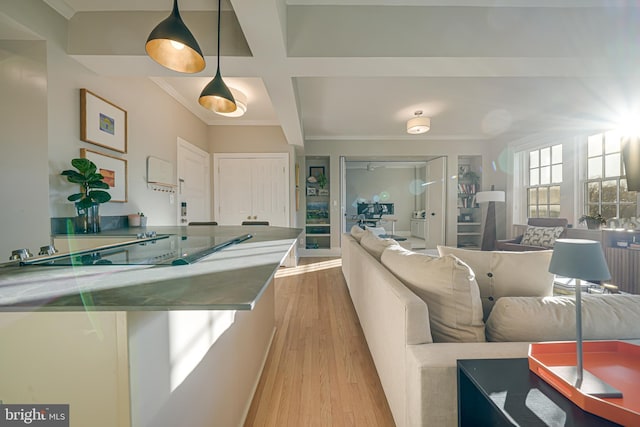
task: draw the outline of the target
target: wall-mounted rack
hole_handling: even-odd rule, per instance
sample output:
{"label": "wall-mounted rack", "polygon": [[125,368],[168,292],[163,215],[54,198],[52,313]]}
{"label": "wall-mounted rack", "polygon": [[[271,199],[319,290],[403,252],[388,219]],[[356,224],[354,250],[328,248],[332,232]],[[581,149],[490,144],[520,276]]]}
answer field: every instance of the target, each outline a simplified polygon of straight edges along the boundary
{"label": "wall-mounted rack", "polygon": [[176,185],[157,182],[149,182],[148,180],[147,184],[147,188],[148,188],[154,191],[172,193],[176,193],[176,189],[177,187]]}
{"label": "wall-mounted rack", "polygon": [[165,160],[151,156],[150,155],[147,159],[147,187],[154,191],[172,193],[176,193],[177,184],[175,184],[173,164]]}

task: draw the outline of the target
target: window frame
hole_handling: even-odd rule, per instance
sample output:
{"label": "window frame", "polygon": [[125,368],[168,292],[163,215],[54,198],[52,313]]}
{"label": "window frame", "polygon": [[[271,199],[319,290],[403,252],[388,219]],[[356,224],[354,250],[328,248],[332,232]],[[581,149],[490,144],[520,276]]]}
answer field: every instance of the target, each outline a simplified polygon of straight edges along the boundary
{"label": "window frame", "polygon": [[[620,144],[617,151],[611,151],[607,152],[606,143],[608,135],[622,139],[622,136],[613,131],[592,134],[587,137],[587,143],[584,157],[586,164],[583,183],[581,187],[583,198],[583,212],[588,215],[603,214],[603,206],[605,211],[611,211],[605,208],[615,206],[615,215],[602,215],[608,218],[621,218],[621,212],[626,211],[622,207],[630,208],[634,212],[637,207],[637,197],[632,197],[636,192],[629,192],[626,185],[626,177]],[[606,155],[619,154],[619,175],[606,176]],[[615,201],[603,201],[604,188],[603,183],[614,182],[615,190]],[[589,178],[589,160],[594,159],[600,157],[600,176],[596,178]],[[600,144],[600,154],[589,156],[589,146],[591,139],[599,136],[601,137]],[[590,192],[590,186],[594,184],[598,185],[598,202],[591,201]],[[622,201],[621,197],[622,192],[631,193],[630,201]]]}
{"label": "window frame", "polygon": [[[525,200],[527,217],[532,218],[556,218],[560,216],[561,208],[561,186],[563,182],[563,174],[564,172],[563,143],[555,143],[548,145],[540,146],[527,150],[526,163],[527,176],[526,174]],[[549,183],[541,184],[542,171],[543,167],[549,167]],[[542,165],[542,151],[549,149],[549,164]],[[532,170],[537,170],[538,180],[538,184],[531,184]],[[554,180],[554,166],[560,166],[559,180]],[[532,153],[537,152],[538,161],[536,166],[532,166]],[[557,203],[551,203],[551,195],[553,191],[557,191]],[[557,148],[560,155],[559,161],[554,162],[554,149]],[[541,203],[540,198],[541,190],[546,191],[546,201]],[[532,192],[535,192],[536,201],[532,204]],[[544,207],[543,211],[546,215],[541,216],[541,206]],[[535,214],[534,216],[532,208],[535,205]],[[558,207],[552,211],[552,206]],[[551,216],[552,212],[557,215]]]}

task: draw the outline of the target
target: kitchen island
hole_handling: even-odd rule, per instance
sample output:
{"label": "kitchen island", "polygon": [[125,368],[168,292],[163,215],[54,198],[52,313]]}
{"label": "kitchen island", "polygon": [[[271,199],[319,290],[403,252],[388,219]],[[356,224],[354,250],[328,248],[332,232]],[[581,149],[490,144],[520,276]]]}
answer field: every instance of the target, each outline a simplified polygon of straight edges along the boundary
{"label": "kitchen island", "polygon": [[[240,425],[247,411],[274,333],[274,303],[273,276],[295,244],[301,230],[273,227],[153,227],[157,233],[190,238],[198,236],[235,237],[249,232],[253,238],[213,254],[194,264],[175,265],[3,266],[0,270],[0,375],[0,398],[6,403],[70,403],[71,425],[113,426]],[[70,247],[76,240],[125,237],[143,231],[137,228],[107,232],[92,236],[70,236]]]}

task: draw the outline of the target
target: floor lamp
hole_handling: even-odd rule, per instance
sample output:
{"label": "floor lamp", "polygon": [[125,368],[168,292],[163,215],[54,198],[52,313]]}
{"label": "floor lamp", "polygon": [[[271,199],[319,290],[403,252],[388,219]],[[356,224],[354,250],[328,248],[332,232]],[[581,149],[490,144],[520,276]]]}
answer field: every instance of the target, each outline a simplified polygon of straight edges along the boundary
{"label": "floor lamp", "polygon": [[581,280],[601,281],[610,279],[610,274],[600,242],[580,239],[557,239],[554,245],[553,252],[549,267],[549,272],[558,275],[575,279],[576,333],[576,366],[555,366],[550,368],[554,373],[584,393],[598,397],[615,398],[622,397],[622,393],[594,375],[583,369],[583,361],[582,317],[581,298]]}
{"label": "floor lamp", "polygon": [[488,207],[482,240],[481,249],[483,251],[490,251],[495,249],[496,233],[495,202],[505,202],[505,195],[504,191],[494,191],[492,185],[492,190],[479,192],[476,195],[476,203],[483,203],[488,202]]}

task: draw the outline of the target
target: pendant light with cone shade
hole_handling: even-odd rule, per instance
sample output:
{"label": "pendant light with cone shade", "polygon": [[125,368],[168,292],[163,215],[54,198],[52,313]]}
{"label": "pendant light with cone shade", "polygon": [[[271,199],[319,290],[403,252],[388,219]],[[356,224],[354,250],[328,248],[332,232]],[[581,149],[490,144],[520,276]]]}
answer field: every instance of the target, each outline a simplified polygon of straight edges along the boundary
{"label": "pendant light with cone shade", "polygon": [[196,73],[202,71],[205,67],[205,61],[201,50],[193,35],[183,22],[179,12],[177,0],[174,0],[173,10],[168,17],[157,25],[150,34],[146,43],[145,48],[148,55],[155,61],[167,68],[176,71],[186,73]]}
{"label": "pendant light with cone shade", "polygon": [[218,37],[217,42],[217,70],[214,79],[203,89],[198,102],[204,107],[216,113],[233,113],[237,108],[234,97],[222,78],[220,72],[220,33],[221,11],[221,0],[218,0],[218,28],[217,33]]}

